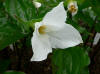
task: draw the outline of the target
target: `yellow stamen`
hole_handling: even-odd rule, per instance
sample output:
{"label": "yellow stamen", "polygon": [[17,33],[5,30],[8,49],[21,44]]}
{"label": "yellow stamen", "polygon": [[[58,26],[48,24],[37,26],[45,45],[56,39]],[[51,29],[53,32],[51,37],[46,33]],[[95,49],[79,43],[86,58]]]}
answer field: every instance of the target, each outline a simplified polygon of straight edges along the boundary
{"label": "yellow stamen", "polygon": [[45,31],[46,27],[47,26],[43,25],[41,26],[40,26],[38,30],[40,34],[45,34],[46,32]]}
{"label": "yellow stamen", "polygon": [[75,6],[76,5],[71,5],[69,11],[72,13],[76,12],[77,10]]}

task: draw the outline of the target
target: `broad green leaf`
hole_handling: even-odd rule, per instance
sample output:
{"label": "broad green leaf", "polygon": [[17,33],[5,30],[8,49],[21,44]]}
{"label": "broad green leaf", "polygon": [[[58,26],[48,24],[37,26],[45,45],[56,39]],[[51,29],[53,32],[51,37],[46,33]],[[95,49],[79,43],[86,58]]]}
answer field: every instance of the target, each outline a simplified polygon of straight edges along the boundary
{"label": "broad green leaf", "polygon": [[96,32],[100,32],[100,23],[99,22],[95,24],[94,24]]}
{"label": "broad green leaf", "polygon": [[97,16],[94,26],[95,26],[94,30],[95,28],[96,32],[99,32],[100,34],[100,18],[98,17]]}
{"label": "broad green leaf", "polygon": [[17,16],[25,21],[29,20],[27,21],[34,19],[36,19],[44,17],[45,14],[49,11],[50,11],[50,9],[57,5],[61,0],[56,0],[58,1],[52,0],[36,0],[42,4],[42,6],[38,9],[36,9],[32,1],[34,0],[6,0],[4,4],[7,12],[13,17],[16,19],[16,15]]}
{"label": "broad green leaf", "polygon": [[[47,5],[49,5],[47,4],[51,5],[57,3],[64,1],[66,0],[33,0]],[[49,4],[50,2],[52,4]]]}
{"label": "broad green leaf", "polygon": [[[10,44],[16,41],[17,40],[18,40],[23,37],[24,37],[24,35],[21,30],[22,29],[18,28],[19,27],[15,24],[8,21],[7,20],[6,18],[0,18],[0,50],[4,48]],[[2,23],[1,24],[1,22],[2,22]]]}
{"label": "broad green leaf", "polygon": [[24,72],[20,72],[14,71],[9,71],[7,72],[2,73],[5,74],[26,74]]}
{"label": "broad green leaf", "polygon": [[91,1],[91,5],[94,11],[97,15],[99,18],[100,20],[100,0],[91,0],[90,3]]}
{"label": "broad green leaf", "polygon": [[80,74],[89,74],[89,72],[88,68],[85,68],[81,70]]}
{"label": "broad green leaf", "polygon": [[86,71],[86,74],[89,74],[88,69],[85,70],[85,68],[87,68],[90,62],[87,52],[85,52],[83,48],[77,47],[73,47],[71,48],[70,48],[62,50],[54,50],[52,59],[54,67],[53,65],[53,67],[54,71],[53,69],[53,74],[82,74],[84,70],[84,74]]}
{"label": "broad green leaf", "polygon": [[13,20],[10,16],[8,17],[6,12],[4,10],[2,5],[2,9],[1,7],[0,12],[1,10],[0,15],[0,50],[1,50],[6,47],[10,44],[15,42],[15,41],[20,39],[21,38],[25,36],[25,34],[23,34],[21,29],[18,27],[16,23],[17,23],[17,22]]}
{"label": "broad green leaf", "polygon": [[78,4],[78,8],[80,12],[82,9],[92,6],[91,5],[90,0],[77,0]]}
{"label": "broad green leaf", "polygon": [[13,17],[16,19],[15,17],[17,16],[21,18],[25,21],[33,19],[37,17],[36,13],[36,9],[33,4],[32,1],[33,0],[6,0],[4,4],[7,12]]}

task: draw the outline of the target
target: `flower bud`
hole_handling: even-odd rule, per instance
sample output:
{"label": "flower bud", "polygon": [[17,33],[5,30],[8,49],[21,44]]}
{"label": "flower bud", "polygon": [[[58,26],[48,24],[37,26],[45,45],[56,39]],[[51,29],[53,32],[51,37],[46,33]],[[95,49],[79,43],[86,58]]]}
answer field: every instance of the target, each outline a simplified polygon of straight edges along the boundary
{"label": "flower bud", "polygon": [[77,2],[76,1],[72,1],[70,2],[69,2],[68,6],[68,10],[72,15],[73,17],[76,13],[77,14],[78,9]]}
{"label": "flower bud", "polygon": [[41,7],[41,3],[33,1],[33,5],[34,4],[36,8],[40,8]]}

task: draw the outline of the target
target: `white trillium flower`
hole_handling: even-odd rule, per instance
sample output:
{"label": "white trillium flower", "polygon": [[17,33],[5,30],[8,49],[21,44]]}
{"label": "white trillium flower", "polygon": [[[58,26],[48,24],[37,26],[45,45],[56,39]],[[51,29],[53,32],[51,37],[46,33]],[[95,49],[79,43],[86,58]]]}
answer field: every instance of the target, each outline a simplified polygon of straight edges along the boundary
{"label": "white trillium flower", "polygon": [[37,2],[36,2],[33,0],[33,4],[34,4],[36,8],[40,8],[41,7],[41,3]]}
{"label": "white trillium flower", "polygon": [[54,7],[51,11],[47,13],[41,22],[36,22],[35,25],[35,30],[33,34],[32,41],[31,39],[32,45],[32,47],[34,54],[31,59],[31,61],[41,61],[46,59],[48,54],[52,52],[52,48],[60,48],[62,49],[75,46],[81,43],[83,43],[82,39],[79,32],[73,27],[69,24],[67,24],[65,23],[66,19],[66,12],[63,5],[63,2],[61,2],[58,6]]}
{"label": "white trillium flower", "polygon": [[72,16],[76,15],[78,11],[77,1],[76,3],[76,1],[72,1],[68,4],[68,8],[67,6],[69,12],[73,13],[72,14]]}
{"label": "white trillium flower", "polygon": [[14,48],[13,44],[10,44],[9,46],[12,51],[14,50]]}

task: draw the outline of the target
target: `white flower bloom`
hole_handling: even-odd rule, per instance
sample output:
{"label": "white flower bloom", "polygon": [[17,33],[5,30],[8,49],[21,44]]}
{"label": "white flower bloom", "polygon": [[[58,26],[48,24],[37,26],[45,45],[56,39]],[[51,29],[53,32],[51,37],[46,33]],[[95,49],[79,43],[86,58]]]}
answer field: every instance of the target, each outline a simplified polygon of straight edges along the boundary
{"label": "white flower bloom", "polygon": [[9,46],[12,51],[14,50],[14,48],[13,44],[10,44]]}
{"label": "white flower bloom", "polygon": [[73,17],[76,13],[77,15],[78,9],[77,2],[75,1],[71,1],[68,5],[67,9],[68,7],[68,12],[69,10],[72,14]]}
{"label": "white flower bloom", "polygon": [[62,48],[62,49],[70,47],[75,46],[83,42],[79,32],[73,27],[69,24],[67,24],[65,23],[66,19],[66,12],[63,5],[63,2],[61,2],[58,6],[54,7],[51,11],[47,13],[41,22],[39,22],[35,23],[35,30],[33,34],[32,41],[31,39],[32,45],[32,46],[34,54],[32,58],[31,57],[31,61],[41,61],[46,59],[49,52],[50,53],[52,52],[52,48]]}
{"label": "white flower bloom", "polygon": [[33,4],[34,4],[36,8],[40,8],[41,7],[41,3],[37,2],[36,2],[33,0]]}
{"label": "white flower bloom", "polygon": [[96,35],[94,39],[93,45],[96,45],[98,42],[100,38],[100,33],[96,33]]}

